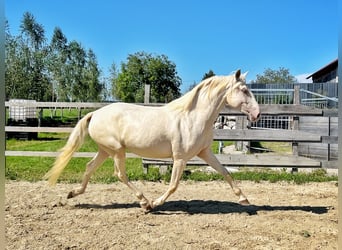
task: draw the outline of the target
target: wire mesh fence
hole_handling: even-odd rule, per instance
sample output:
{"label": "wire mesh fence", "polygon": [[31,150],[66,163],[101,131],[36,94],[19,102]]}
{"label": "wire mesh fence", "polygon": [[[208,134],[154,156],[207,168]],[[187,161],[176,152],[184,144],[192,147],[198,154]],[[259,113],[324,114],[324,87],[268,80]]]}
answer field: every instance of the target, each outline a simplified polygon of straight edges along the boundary
{"label": "wire mesh fence", "polygon": [[[254,83],[249,85],[250,88],[259,104],[294,104],[295,94],[295,86],[298,86],[299,90],[298,96],[299,100],[299,104],[312,107],[312,108],[325,109],[333,109],[338,108],[338,83],[296,83],[274,84],[268,84]],[[251,128],[268,129],[291,129],[292,116],[261,116],[258,122],[251,123]]]}

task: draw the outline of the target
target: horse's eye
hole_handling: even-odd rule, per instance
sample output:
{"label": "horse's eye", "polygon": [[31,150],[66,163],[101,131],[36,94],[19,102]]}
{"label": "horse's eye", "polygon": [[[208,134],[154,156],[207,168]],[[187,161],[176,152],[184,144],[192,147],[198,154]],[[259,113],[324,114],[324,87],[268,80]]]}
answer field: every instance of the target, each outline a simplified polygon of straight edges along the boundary
{"label": "horse's eye", "polygon": [[248,95],[249,96],[250,95],[248,89],[247,88],[243,88],[242,90],[244,94]]}

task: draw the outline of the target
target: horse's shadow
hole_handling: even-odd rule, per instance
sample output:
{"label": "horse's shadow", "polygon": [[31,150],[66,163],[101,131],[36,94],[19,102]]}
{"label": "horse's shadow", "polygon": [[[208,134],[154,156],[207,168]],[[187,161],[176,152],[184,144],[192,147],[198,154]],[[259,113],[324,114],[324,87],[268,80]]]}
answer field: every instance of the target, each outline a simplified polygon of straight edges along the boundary
{"label": "horse's shadow", "polygon": [[[237,203],[226,201],[202,200],[192,200],[188,201],[182,200],[176,201],[170,201],[166,202],[162,205],[153,209],[150,213],[158,215],[162,215],[179,213],[194,214],[222,214],[241,213],[245,213],[249,215],[256,215],[260,211],[300,211],[312,213],[317,214],[323,214],[328,212],[329,208],[328,206],[286,206],[254,205],[244,206]],[[76,205],[77,208],[90,209],[111,209],[134,208],[140,207],[138,203],[113,203],[108,205],[86,204],[80,204]]]}

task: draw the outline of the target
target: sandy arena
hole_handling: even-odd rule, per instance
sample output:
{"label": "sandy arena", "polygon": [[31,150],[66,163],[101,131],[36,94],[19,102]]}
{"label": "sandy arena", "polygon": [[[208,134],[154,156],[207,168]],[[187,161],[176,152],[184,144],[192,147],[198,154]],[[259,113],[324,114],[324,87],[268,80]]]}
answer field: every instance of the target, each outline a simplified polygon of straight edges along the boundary
{"label": "sandy arena", "polygon": [[[237,199],[224,181],[205,182],[182,182],[177,190],[164,205],[147,214],[139,207],[137,200],[128,188],[121,183],[105,184],[89,184],[86,193],[72,199],[66,200],[67,193],[79,184],[58,184],[55,188],[51,188],[44,182],[34,183],[7,181],[5,185],[5,195],[6,249],[117,249],[278,249],[337,249],[338,223],[337,199],[338,189],[336,182],[320,183],[312,183],[301,185],[282,183],[258,183],[243,181],[239,185],[253,205],[244,207],[236,203]],[[147,198],[157,199],[167,188],[166,183],[142,182],[134,183],[144,191]]]}

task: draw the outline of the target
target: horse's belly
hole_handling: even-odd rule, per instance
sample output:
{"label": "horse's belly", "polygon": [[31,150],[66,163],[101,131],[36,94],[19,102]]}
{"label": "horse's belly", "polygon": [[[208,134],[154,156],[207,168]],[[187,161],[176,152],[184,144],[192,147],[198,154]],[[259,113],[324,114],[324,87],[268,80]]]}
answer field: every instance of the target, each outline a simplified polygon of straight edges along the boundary
{"label": "horse's belly", "polygon": [[141,156],[143,157],[156,158],[167,158],[172,157],[172,152],[171,147],[172,146],[167,143],[161,143],[163,144],[156,145],[152,145],[141,147],[131,146],[130,148],[129,146],[127,147],[128,151]]}

